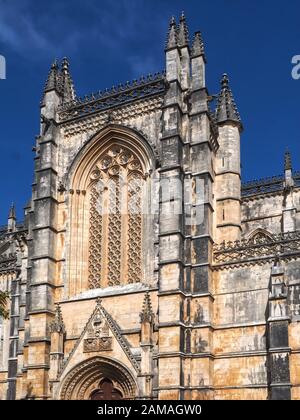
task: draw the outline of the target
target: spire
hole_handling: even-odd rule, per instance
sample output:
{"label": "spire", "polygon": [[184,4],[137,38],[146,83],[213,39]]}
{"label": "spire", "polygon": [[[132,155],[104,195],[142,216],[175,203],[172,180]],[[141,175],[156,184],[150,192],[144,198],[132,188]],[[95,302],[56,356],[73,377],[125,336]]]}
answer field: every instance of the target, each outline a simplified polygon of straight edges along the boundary
{"label": "spire", "polygon": [[59,71],[57,61],[55,60],[51,66],[50,72],[49,72],[45,87],[44,92],[44,94],[49,91],[58,89],[58,75]]}
{"label": "spire", "polygon": [[229,79],[227,75],[228,74],[224,74],[221,82],[222,88],[221,86],[221,91],[219,95],[218,100],[216,111],[216,117],[217,123],[223,123],[229,121],[236,122],[242,127],[241,119],[236,105],[233,96],[232,92],[229,86]]}
{"label": "spire", "polygon": [[44,105],[45,94],[50,91],[55,90],[62,98],[63,102],[68,102],[74,100],[76,96],[72,79],[70,74],[68,58],[64,58],[62,62],[61,70],[59,67],[56,60],[54,62],[51,67],[46,83],[43,95],[42,105]]}
{"label": "spire", "polygon": [[53,333],[65,333],[65,326],[63,321],[61,309],[59,304],[56,305],[55,318],[50,325],[50,332]]}
{"label": "spire", "polygon": [[[293,177],[292,160],[291,153],[287,150],[285,154],[284,165],[284,174],[285,178],[284,185],[285,192],[290,193],[295,184]],[[289,212],[285,212],[284,217],[286,218],[288,213]],[[291,207],[295,207],[293,204]],[[289,207],[288,204],[287,207]]]}
{"label": "spire", "polygon": [[193,41],[192,46],[192,50],[191,57],[194,58],[200,56],[205,56],[204,44],[201,33],[200,31],[196,32],[195,32]]}
{"label": "spire", "polygon": [[58,94],[59,92],[59,70],[56,58],[55,60],[51,66],[45,86],[43,93],[42,99],[41,106],[45,106],[45,97],[46,93],[55,90]]}
{"label": "spire", "polygon": [[11,219],[17,220],[16,219],[16,215],[15,206],[13,202],[12,205],[11,205],[8,218]]}
{"label": "spire", "polygon": [[150,323],[154,322],[154,313],[153,313],[151,300],[149,292],[147,290],[147,292],[144,299],[142,311],[140,315],[141,321],[142,323],[146,322]]}
{"label": "spire", "polygon": [[292,170],[292,162],[291,153],[287,150],[285,154],[285,162],[284,167],[285,171],[289,171]]}
{"label": "spire", "polygon": [[68,102],[73,101],[76,97],[73,81],[71,77],[68,59],[65,57],[62,62],[62,68],[60,77],[61,79],[61,90],[63,97],[63,102]]}
{"label": "spire", "polygon": [[171,19],[169,29],[166,45],[166,50],[167,50],[178,47],[177,46],[178,38],[176,21],[174,17],[174,15]]}
{"label": "spire", "polygon": [[8,222],[7,227],[9,232],[14,232],[16,228],[16,217],[15,204],[14,206],[13,202],[10,208],[8,218]]}
{"label": "spire", "polygon": [[184,12],[182,12],[182,14],[180,18],[180,22],[178,26],[178,46],[183,47],[189,46],[189,33],[187,24]]}

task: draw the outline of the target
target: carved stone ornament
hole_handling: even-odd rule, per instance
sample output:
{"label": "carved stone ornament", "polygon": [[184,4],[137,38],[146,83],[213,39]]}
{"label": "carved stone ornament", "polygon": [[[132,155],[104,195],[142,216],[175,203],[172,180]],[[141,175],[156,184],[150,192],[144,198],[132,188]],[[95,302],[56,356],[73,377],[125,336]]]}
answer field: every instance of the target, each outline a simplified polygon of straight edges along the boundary
{"label": "carved stone ornament", "polygon": [[100,352],[111,351],[113,347],[113,339],[109,335],[109,326],[107,322],[103,317],[101,313],[100,309],[98,309],[95,315],[88,328],[87,333],[88,338],[84,340],[84,353]]}

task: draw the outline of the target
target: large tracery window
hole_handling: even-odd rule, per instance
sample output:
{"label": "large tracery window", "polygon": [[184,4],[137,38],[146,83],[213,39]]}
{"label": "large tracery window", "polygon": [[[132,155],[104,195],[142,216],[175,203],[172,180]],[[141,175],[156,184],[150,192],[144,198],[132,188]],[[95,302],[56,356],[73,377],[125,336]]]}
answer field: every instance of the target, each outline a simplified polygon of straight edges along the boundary
{"label": "large tracery window", "polygon": [[142,165],[136,154],[124,146],[116,145],[108,149],[99,159],[92,169],[90,176],[89,197],[90,206],[89,211],[89,231],[88,280],[90,289],[133,283],[142,281],[142,251],[143,231],[142,227],[143,221],[142,208],[144,189],[145,176]]}

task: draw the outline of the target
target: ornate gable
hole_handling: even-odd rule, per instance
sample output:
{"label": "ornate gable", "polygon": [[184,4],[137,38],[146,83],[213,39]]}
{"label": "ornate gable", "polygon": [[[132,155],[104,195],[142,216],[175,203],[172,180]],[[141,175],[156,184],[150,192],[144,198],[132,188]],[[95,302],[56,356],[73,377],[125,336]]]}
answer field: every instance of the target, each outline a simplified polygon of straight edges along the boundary
{"label": "ornate gable", "polygon": [[94,357],[98,355],[114,358],[122,359],[129,361],[130,366],[134,368],[135,372],[138,373],[140,368],[138,361],[135,358],[128,342],[121,334],[121,330],[118,324],[104,308],[101,303],[101,299],[97,299],[96,307],[82,332],[73,349],[63,364],[60,373],[60,377],[64,376],[65,372],[73,367],[72,359],[77,360],[81,359],[83,360],[90,357]]}

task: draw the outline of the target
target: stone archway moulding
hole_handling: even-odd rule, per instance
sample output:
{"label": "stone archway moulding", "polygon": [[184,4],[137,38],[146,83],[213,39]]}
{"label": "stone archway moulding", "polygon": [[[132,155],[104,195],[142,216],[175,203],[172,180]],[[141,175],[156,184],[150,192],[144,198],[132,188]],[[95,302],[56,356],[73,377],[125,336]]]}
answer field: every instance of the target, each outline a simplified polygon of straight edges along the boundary
{"label": "stone archway moulding", "polygon": [[97,356],[80,363],[71,370],[63,381],[59,396],[59,400],[88,400],[93,392],[98,388],[101,381],[106,378],[112,381],[114,386],[123,396],[124,400],[131,400],[137,398],[137,385],[135,380],[127,368],[114,359]]}

